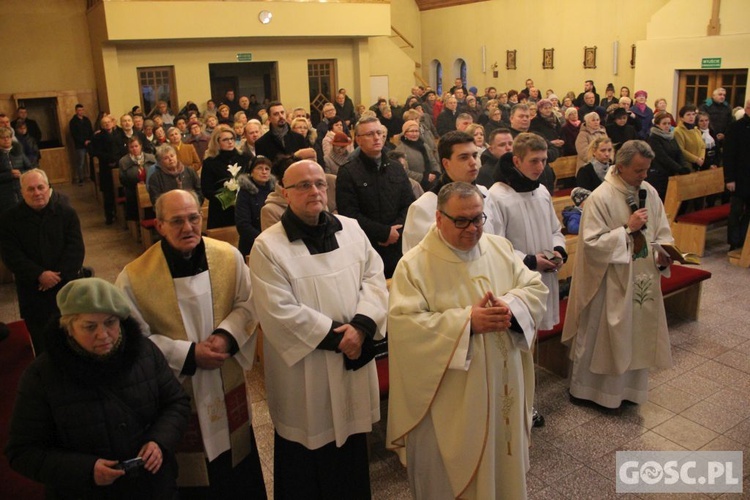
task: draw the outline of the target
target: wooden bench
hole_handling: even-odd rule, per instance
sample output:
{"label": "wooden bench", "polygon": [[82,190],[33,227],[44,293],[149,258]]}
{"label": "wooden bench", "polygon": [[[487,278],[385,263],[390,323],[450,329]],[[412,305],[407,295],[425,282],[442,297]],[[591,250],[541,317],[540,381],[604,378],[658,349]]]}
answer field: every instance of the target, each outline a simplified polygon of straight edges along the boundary
{"label": "wooden bench", "polygon": [[230,244],[236,248],[239,242],[239,234],[237,230],[236,226],[227,226],[218,228],[208,229],[204,232],[206,236],[214,239],[226,242]]}
{"label": "wooden bench", "polygon": [[156,240],[155,234],[156,223],[156,219],[153,212],[153,207],[145,184],[140,181],[137,185],[137,198],[139,217],[139,223],[141,240],[144,250],[150,248]]}
{"label": "wooden bench", "polygon": [[572,276],[575,260],[575,255],[577,248],[577,243],[578,235],[571,234],[567,234],[563,222],[562,210],[566,207],[574,204],[569,196],[556,196],[552,198],[553,207],[561,225],[563,225],[563,232],[566,238],[566,251],[568,255],[568,258],[566,262],[558,272],[558,277],[560,280],[564,280]]}
{"label": "wooden bench", "polygon": [[[711,272],[690,266],[672,265],[671,270],[671,276],[667,278],[661,277],[661,287],[667,312],[691,320],[698,320],[703,282],[711,277]],[[568,348],[560,342],[567,311],[567,298],[560,302],[560,322],[551,329],[538,332],[537,363],[541,366],[564,378],[568,376],[569,359],[568,354]]]}
{"label": "wooden bench", "polygon": [[730,263],[737,266],[746,268],[750,267],[750,226],[749,226],[746,234],[744,243],[742,248],[736,249],[728,253],[729,261]]}
{"label": "wooden bench", "polygon": [[696,172],[689,174],[670,177],[664,204],[667,217],[677,247],[684,252],[694,253],[701,256],[704,254],[707,230],[710,225],[727,220],[729,213],[729,208],[728,204],[696,211],[682,215],[677,216],[682,202],[724,192],[725,187],[723,167]]}
{"label": "wooden bench", "polygon": [[571,183],[562,183],[560,180],[575,179],[576,173],[576,156],[563,156],[549,164],[556,176],[554,196],[569,196],[573,188],[563,188],[562,185]]}
{"label": "wooden bench", "polygon": [[113,183],[113,187],[115,198],[115,206],[116,218],[125,230],[128,228],[126,214],[126,199],[122,185],[120,181],[120,172],[119,168],[114,168],[112,171]]}

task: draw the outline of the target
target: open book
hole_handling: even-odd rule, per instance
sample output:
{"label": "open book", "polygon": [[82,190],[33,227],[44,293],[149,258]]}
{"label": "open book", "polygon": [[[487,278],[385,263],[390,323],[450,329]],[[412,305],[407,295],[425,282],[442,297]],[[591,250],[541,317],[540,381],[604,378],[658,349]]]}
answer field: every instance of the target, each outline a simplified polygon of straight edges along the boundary
{"label": "open book", "polygon": [[685,265],[700,265],[700,258],[697,254],[691,253],[684,253],[675,246],[668,244],[654,244],[654,248],[661,253],[668,256],[675,261]]}

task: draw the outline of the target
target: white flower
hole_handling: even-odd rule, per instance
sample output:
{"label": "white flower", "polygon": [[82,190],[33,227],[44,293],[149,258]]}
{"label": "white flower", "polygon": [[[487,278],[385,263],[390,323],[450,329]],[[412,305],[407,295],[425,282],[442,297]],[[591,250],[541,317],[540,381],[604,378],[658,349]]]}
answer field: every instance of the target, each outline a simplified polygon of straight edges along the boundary
{"label": "white flower", "polygon": [[232,176],[233,179],[237,177],[237,176],[241,170],[241,168],[236,162],[235,164],[226,166],[228,171],[229,171]]}
{"label": "white flower", "polygon": [[227,190],[232,191],[237,191],[239,186],[235,178],[233,178],[224,182],[224,186]]}

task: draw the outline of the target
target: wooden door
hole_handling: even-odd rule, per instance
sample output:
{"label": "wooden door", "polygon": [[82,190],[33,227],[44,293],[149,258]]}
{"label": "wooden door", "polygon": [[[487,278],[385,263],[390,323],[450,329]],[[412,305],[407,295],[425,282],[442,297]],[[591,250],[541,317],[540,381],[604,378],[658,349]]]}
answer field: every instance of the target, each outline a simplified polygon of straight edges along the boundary
{"label": "wooden door", "polygon": [[309,102],[311,119],[313,126],[317,125],[322,118],[322,108],[328,102],[332,102],[334,94],[336,90],[336,60],[332,59],[324,60],[308,60],[308,73],[310,100]]}
{"label": "wooden door", "polygon": [[743,106],[746,97],[747,77],[747,70],[690,70],[680,71],[677,109],[686,104],[690,103],[701,106],[716,88],[723,87],[727,93],[727,101],[731,107]]}

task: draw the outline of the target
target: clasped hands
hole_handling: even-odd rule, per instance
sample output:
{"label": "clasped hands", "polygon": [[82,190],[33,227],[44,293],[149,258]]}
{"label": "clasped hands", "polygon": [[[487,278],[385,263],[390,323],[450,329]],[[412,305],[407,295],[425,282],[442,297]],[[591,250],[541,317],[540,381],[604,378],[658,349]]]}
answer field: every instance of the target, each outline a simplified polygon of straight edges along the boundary
{"label": "clasped hands", "polygon": [[208,339],[195,344],[195,358],[196,364],[199,368],[211,370],[222,367],[224,361],[230,357],[229,350],[229,343],[223,335],[217,334],[211,334]]}
{"label": "clasped hands", "polygon": [[348,358],[352,360],[357,360],[360,356],[365,334],[350,324],[347,323],[332,330],[335,332],[344,334],[337,348]]}
{"label": "clasped hands", "polygon": [[502,300],[494,296],[492,292],[488,291],[476,304],[472,306],[471,317],[471,331],[475,334],[482,334],[486,333],[506,330],[510,328],[512,317],[512,313],[508,304]]}

